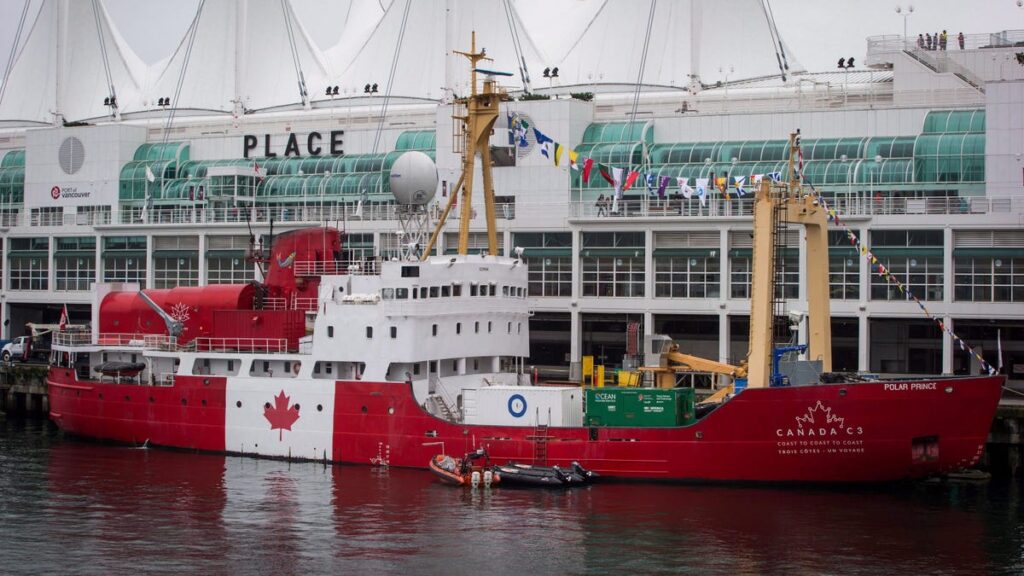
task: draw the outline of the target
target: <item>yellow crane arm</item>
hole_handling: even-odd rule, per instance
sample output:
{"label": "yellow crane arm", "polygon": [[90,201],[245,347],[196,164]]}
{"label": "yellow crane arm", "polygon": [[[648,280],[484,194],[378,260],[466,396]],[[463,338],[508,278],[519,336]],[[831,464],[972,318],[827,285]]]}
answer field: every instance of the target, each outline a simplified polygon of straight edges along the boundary
{"label": "yellow crane arm", "polygon": [[747,374],[747,370],[745,366],[735,366],[690,355],[681,353],[677,351],[670,351],[663,354],[663,357],[671,363],[683,364],[696,371],[724,374],[736,378],[745,378]]}

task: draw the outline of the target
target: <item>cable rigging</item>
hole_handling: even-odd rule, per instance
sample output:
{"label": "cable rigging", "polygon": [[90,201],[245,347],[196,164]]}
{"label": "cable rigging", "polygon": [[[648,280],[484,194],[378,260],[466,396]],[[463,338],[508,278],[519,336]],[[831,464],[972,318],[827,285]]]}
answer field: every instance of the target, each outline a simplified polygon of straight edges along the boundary
{"label": "cable rigging", "polygon": [[413,0],[407,0],[406,3],[396,43],[395,51],[390,70],[379,121],[373,144],[372,153],[376,155],[382,133],[388,107],[400,53],[410,10]]}
{"label": "cable rigging", "polygon": [[282,10],[289,43],[289,46],[297,78],[299,93],[302,104],[305,108],[309,106],[308,93],[294,36],[294,32],[292,26],[292,17],[287,0],[281,0]]}
{"label": "cable rigging", "polygon": [[[643,49],[636,83],[634,91],[632,107],[630,115],[630,121],[635,122],[642,82],[647,59],[654,18],[657,2],[657,0],[651,0],[649,15],[646,30]],[[623,139],[626,135],[624,132]]]}
{"label": "cable rigging", "polygon": [[206,0],[200,0],[195,16],[189,30],[188,40],[183,58],[182,66],[175,89],[173,100],[174,105],[170,107],[168,117],[164,131],[163,144],[167,144],[170,134],[170,130],[172,126],[184,81],[198,29],[199,22]]}
{"label": "cable rigging", "polygon": [[117,117],[118,113],[118,107],[116,99],[116,91],[114,86],[110,69],[108,54],[106,48],[102,25],[98,0],[92,0],[92,4],[98,39],[107,85],[109,89],[109,93],[104,101],[108,106],[110,110],[111,116]]}
{"label": "cable rigging", "polygon": [[515,22],[515,14],[511,4],[510,0],[503,0],[503,5],[509,27],[513,45],[519,66],[519,70],[523,85],[524,93],[530,94],[530,80],[526,62],[522,48],[521,40]]}
{"label": "cable rigging", "polygon": [[0,85],[0,103],[2,103],[4,94],[5,94],[9,78],[17,52],[17,50],[23,30],[31,0],[26,0],[22,12],[14,39],[11,48],[11,50],[5,70],[2,85]]}
{"label": "cable rigging", "polygon": [[779,35],[770,3],[770,0],[763,0],[762,7],[762,11],[765,16],[779,68],[783,82],[786,82],[786,73],[789,69],[788,61],[785,53],[783,44]]}

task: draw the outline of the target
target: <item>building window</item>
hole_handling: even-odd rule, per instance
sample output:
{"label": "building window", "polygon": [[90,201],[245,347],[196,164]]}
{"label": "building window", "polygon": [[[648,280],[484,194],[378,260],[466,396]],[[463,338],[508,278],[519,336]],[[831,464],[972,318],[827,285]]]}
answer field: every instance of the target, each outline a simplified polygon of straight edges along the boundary
{"label": "building window", "polygon": [[987,302],[1024,302],[1024,258],[1008,256],[972,256],[954,258],[955,279],[954,298],[958,301]]}
{"label": "building window", "polygon": [[568,256],[541,256],[527,258],[529,296],[566,297],[571,297],[572,269],[572,258]]}
{"label": "building window", "polygon": [[903,300],[908,299],[913,295],[923,300],[932,301],[941,301],[943,297],[943,263],[941,257],[916,257],[906,256],[888,257],[878,256],[879,261],[885,264],[888,274],[904,285],[906,292],[901,292],[895,283],[875,274],[872,275],[871,298],[878,300]]}
{"label": "building window", "polygon": [[461,322],[457,322],[459,323],[456,323],[456,334],[461,334]]}
{"label": "building window", "polygon": [[43,207],[41,208],[32,208],[30,211],[30,222],[32,227],[41,226],[63,226],[63,207]]}
{"label": "building window", "polygon": [[242,257],[210,257],[207,261],[207,284],[238,284],[250,282],[255,279],[255,274],[254,267]]}
{"label": "building window", "polygon": [[10,290],[49,290],[49,238],[42,237],[40,238],[13,238],[9,240],[8,265],[8,285]]}
{"label": "building window", "polygon": [[54,258],[56,291],[88,291],[95,280],[95,257],[58,256]]}
{"label": "building window", "polygon": [[332,326],[328,326],[327,329],[327,334],[328,338],[333,338],[334,336],[334,327]]}
{"label": "building window", "polygon": [[9,286],[11,290],[49,290],[48,279],[49,273],[47,256],[17,256],[9,258],[8,270]]}
{"label": "building window", "polygon": [[860,258],[856,248],[851,245],[847,233],[841,230],[829,230],[828,234],[829,256],[829,280],[830,298],[838,300],[855,300],[860,297],[859,290],[860,284],[859,280]]}
{"label": "building window", "polygon": [[397,327],[395,326],[391,326],[390,329],[390,337],[393,339],[397,338]]}
{"label": "building window", "polygon": [[96,279],[96,237],[63,237],[56,239],[56,249],[54,255],[55,283],[55,289],[59,291],[88,291],[91,285]]}
{"label": "building window", "polygon": [[132,236],[128,237],[104,237],[103,276],[104,282],[130,282],[137,283],[145,289],[146,271],[146,238],[142,236]]}
{"label": "building window", "polygon": [[432,336],[437,336],[438,330],[438,326],[437,324],[433,324],[432,327]]}
{"label": "building window", "polygon": [[847,255],[829,254],[829,280],[830,298],[840,300],[857,300],[859,296],[859,260],[855,254]]}
{"label": "building window", "polygon": [[197,286],[199,282],[198,255],[186,257],[160,257],[154,258],[154,288],[171,288],[179,286]]}
{"label": "building window", "polygon": [[145,258],[136,256],[106,256],[104,259],[104,272],[103,276],[104,282],[134,282],[139,283],[142,288],[145,288],[146,270]]}
{"label": "building window", "polygon": [[604,297],[644,297],[644,256],[599,256],[593,257],[583,256],[582,261],[582,274],[581,287],[583,296]]}
{"label": "building window", "polygon": [[904,285],[906,292],[901,292],[894,282],[890,282],[888,278],[878,275],[876,267],[872,269],[871,280],[871,298],[879,300],[901,300],[908,299],[913,295],[923,300],[936,301],[943,299],[943,246],[944,242],[942,230],[872,230],[870,234],[873,254],[886,268],[890,275]]}
{"label": "building window", "polygon": [[371,326],[367,326],[366,329],[366,338],[371,339],[372,339],[373,335],[373,330]]}
{"label": "building window", "polygon": [[730,256],[730,298],[743,299],[750,298],[751,280],[751,258],[746,256]]}
{"label": "building window", "polygon": [[[795,254],[790,254],[783,257],[779,267],[776,271],[777,279],[775,290],[775,297],[782,297],[788,299],[798,299],[800,274],[799,267],[799,257]],[[752,257],[744,255],[730,255],[730,297],[738,299],[750,297],[752,277]]]}
{"label": "building window", "polygon": [[688,298],[718,298],[720,294],[720,269],[719,258],[708,256],[693,256],[655,257],[655,297]]}

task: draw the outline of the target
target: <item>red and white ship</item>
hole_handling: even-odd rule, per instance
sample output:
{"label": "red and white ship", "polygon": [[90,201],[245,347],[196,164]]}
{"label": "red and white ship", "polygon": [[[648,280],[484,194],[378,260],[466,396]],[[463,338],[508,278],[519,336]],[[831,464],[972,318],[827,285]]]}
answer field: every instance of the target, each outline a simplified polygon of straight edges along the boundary
{"label": "red and white ship", "polygon": [[[778,386],[772,337],[774,254],[781,222],[805,225],[808,248],[809,356],[831,371],[824,209],[794,186],[763,182],[756,195],[750,356],[746,365],[735,367],[670,352],[665,359],[690,368],[730,376],[737,384],[716,395],[719,405],[690,425],[663,427],[586,426],[581,389],[534,387],[522,365],[528,354],[527,268],[519,258],[465,254],[473,177],[456,184],[462,216],[461,254],[364,265],[345,261],[341,233],[328,227],[279,234],[265,259],[268,269],[261,284],[137,291],[129,286],[97,285],[91,333],[62,332],[55,337],[49,379],[51,417],[62,429],[78,435],[121,442],[270,457],[425,468],[433,455],[485,448],[492,459],[568,466],[574,461],[606,477],[710,481],[837,482],[889,481],[949,472],[978,462],[1001,394],[1002,376],[890,380],[837,373],[804,385]],[[495,253],[487,141],[503,95],[490,78],[478,95],[475,78],[465,117],[466,173],[472,174],[474,154],[481,153],[491,255]],[[391,183],[401,204],[422,217],[426,186],[403,197],[394,169]],[[467,53],[474,65],[483,54]],[[123,375],[122,366],[140,368]]]}

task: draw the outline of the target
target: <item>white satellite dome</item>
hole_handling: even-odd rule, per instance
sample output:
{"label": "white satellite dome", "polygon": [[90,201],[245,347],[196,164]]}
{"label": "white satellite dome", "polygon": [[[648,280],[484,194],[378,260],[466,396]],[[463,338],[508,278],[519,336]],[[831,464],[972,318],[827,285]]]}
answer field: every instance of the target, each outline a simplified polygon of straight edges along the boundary
{"label": "white satellite dome", "polygon": [[437,168],[433,160],[425,153],[418,151],[409,151],[398,157],[392,165],[389,178],[391,192],[400,205],[423,205],[429,202],[435,195],[438,182]]}

